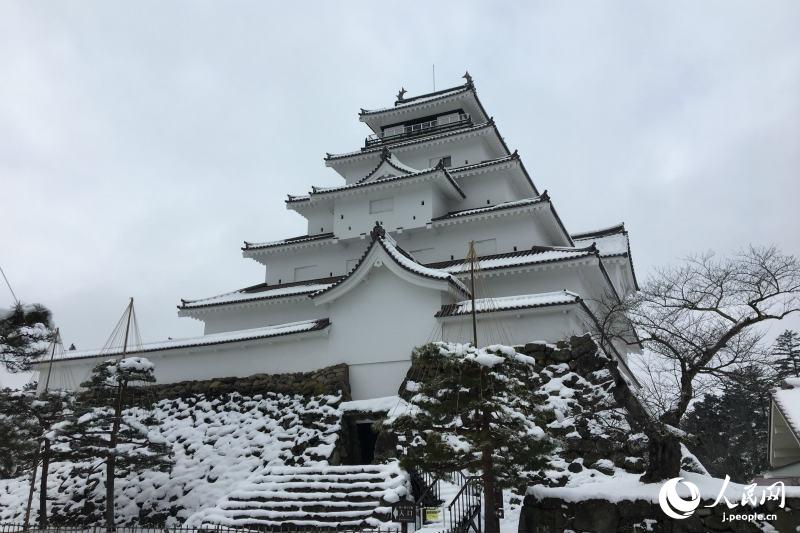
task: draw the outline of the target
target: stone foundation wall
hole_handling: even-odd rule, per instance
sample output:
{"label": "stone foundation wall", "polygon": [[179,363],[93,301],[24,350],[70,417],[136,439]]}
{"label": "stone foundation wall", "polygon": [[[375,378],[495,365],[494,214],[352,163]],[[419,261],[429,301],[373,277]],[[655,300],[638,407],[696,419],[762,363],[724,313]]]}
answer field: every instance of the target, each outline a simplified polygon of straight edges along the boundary
{"label": "stone foundation wall", "polygon": [[[749,513],[742,506],[729,510],[724,503],[710,508],[702,507],[714,503],[705,500],[692,516],[681,520],[672,519],[666,516],[657,504],[643,500],[612,502],[594,499],[575,502],[568,502],[554,498],[537,499],[529,495],[524,500],[518,529],[518,533],[560,533],[569,531],[576,533],[636,533],[640,532],[665,533],[760,533],[769,530],[747,521],[723,522],[723,515]],[[793,531],[800,525],[800,499],[787,499],[784,509],[779,508],[776,502],[768,502],[758,508],[758,512],[777,514],[777,520],[769,522],[776,532],[782,533]]]}
{"label": "stone foundation wall", "polygon": [[342,393],[342,401],[350,401],[349,367],[345,364],[340,364],[309,372],[278,374],[257,374],[245,377],[229,377],[198,381],[187,381],[165,384],[157,384],[147,388],[147,396],[157,399],[169,399],[201,394],[211,397],[237,392],[244,395],[250,395],[269,392],[288,394],[313,395]]}

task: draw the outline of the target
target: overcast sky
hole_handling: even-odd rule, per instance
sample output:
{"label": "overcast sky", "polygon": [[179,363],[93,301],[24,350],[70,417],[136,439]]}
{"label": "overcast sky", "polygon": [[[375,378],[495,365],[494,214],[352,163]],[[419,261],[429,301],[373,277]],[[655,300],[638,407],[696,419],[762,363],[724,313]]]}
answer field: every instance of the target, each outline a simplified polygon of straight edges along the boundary
{"label": "overcast sky", "polygon": [[[312,185],[337,185],[342,180],[322,163],[323,154],[359,148],[368,130],[357,119],[358,109],[390,106],[401,85],[413,94],[432,90],[431,67],[435,63],[437,88],[461,84],[465,68],[473,75],[480,96],[512,150],[518,148],[540,191],[547,188],[566,227],[574,233],[624,221],[630,232],[637,272],[644,279],[652,268],[693,252],[712,250],[727,253],[749,243],[772,244],[800,255],[800,2],[783,2],[373,2],[38,2],[0,2],[0,262],[20,299],[50,306],[67,342],[82,348],[101,347],[130,297],[134,295],[144,340],[201,334],[202,323],[175,315],[179,299],[204,297],[264,281],[261,265],[241,257],[242,240],[267,240],[306,233],[304,218],[283,208],[286,193],[304,194]],[[0,286],[0,308],[11,303],[10,294]]]}

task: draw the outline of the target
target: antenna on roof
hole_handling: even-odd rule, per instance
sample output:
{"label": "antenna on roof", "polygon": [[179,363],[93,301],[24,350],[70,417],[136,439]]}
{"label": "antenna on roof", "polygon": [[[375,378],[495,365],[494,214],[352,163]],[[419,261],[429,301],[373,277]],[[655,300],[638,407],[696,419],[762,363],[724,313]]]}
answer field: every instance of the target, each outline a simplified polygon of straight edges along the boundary
{"label": "antenna on roof", "polygon": [[436,91],[436,87],[435,68],[435,64],[433,64],[432,66],[432,70],[433,88],[434,93]]}

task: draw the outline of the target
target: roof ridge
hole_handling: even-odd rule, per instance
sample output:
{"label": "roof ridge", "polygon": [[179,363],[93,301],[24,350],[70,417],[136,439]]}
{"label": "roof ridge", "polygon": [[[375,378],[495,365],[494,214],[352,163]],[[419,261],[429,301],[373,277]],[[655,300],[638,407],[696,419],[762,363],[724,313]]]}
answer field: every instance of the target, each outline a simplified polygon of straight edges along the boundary
{"label": "roof ridge", "polygon": [[620,222],[620,223],[607,227],[595,230],[570,234],[571,238],[580,240],[617,234],[622,233],[626,233],[624,222]]}
{"label": "roof ridge", "polygon": [[[485,122],[466,127],[428,135],[393,143],[387,143],[387,146],[400,147],[407,146],[435,139],[443,138],[448,136],[452,136],[482,129],[494,126],[494,120],[491,118]],[[340,154],[326,153],[325,161],[342,159],[355,156],[374,153],[383,148],[381,147],[361,149],[357,151],[346,152]]]}

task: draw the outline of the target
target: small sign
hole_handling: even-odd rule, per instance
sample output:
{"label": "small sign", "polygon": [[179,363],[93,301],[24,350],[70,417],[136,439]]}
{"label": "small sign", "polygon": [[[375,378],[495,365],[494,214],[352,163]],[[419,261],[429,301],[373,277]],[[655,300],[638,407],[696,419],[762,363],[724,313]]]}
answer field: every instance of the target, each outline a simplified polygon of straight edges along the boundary
{"label": "small sign", "polygon": [[425,507],[423,517],[424,515],[424,523],[428,523],[439,522],[441,521],[441,509],[438,507]]}
{"label": "small sign", "polygon": [[413,502],[405,501],[401,501],[394,504],[392,508],[392,516],[394,521],[402,523],[416,523],[416,518],[415,505]]}

